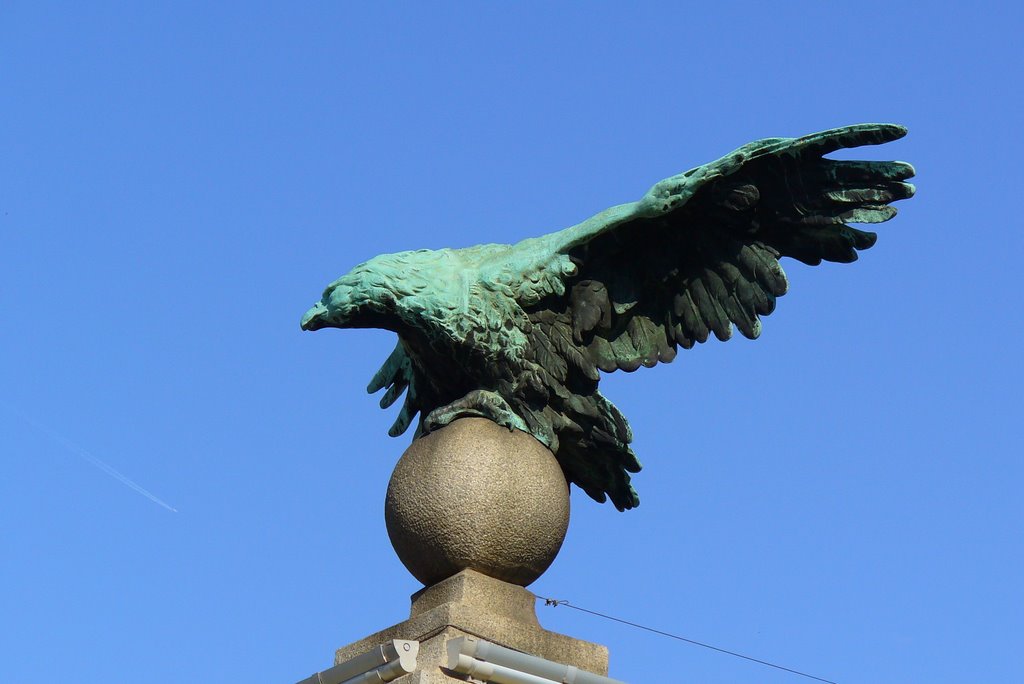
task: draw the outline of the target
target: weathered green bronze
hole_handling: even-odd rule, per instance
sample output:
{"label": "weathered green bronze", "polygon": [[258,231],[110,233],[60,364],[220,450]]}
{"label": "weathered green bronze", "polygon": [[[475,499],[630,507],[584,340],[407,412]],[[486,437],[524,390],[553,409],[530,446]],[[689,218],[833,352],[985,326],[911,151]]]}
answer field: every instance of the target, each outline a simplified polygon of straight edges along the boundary
{"label": "weathered green bronze", "polygon": [[633,437],[623,414],[597,391],[601,372],[628,371],[673,360],[679,347],[686,349],[713,336],[727,341],[734,324],[745,337],[756,338],[761,330],[759,316],[770,314],[788,285],[778,259],[786,255],[813,266],[826,261],[851,262],[877,239],[875,234],[848,227],[847,223],[879,223],[896,215],[889,202],[912,197],[913,166],[900,162],[829,160],[822,156],[838,149],[883,143],[903,137],[907,130],[894,124],[859,124],[798,138],[772,138],[750,143],[719,160],[659,182],[637,202],[612,207],[575,226],[513,245],[488,244],[462,249],[422,250],[377,256],[331,284],[302,320],[302,329],[378,327],[398,333],[398,345],[368,385],[369,392],[387,389],[380,403],[387,408],[405,391],[405,403],[389,434],[403,434],[418,413],[417,437],[465,416],[480,416],[531,434],[554,452],[568,479],[601,503],[608,496],[620,511],[640,503],[629,478],[642,468],[629,445]]}

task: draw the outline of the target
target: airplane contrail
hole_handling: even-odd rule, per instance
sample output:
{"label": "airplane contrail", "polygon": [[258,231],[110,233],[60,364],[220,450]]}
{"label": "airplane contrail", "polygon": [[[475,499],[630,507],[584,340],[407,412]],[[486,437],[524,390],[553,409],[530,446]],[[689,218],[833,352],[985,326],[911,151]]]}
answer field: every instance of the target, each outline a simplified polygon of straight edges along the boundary
{"label": "airplane contrail", "polygon": [[172,512],[177,513],[177,509],[171,506],[111,466],[88,451],[67,439],[52,429],[34,420],[20,411],[9,406],[7,408],[17,415],[24,421],[88,462],[121,483],[145,497],[151,501]]}

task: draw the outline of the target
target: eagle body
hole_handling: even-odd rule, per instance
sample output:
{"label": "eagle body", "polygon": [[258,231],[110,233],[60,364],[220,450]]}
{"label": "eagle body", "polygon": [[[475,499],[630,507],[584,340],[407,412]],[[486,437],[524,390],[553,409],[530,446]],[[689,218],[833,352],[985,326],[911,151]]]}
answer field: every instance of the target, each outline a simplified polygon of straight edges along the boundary
{"label": "eagle body", "polygon": [[637,202],[612,207],[575,226],[512,245],[487,244],[461,249],[421,250],[377,256],[332,283],[303,319],[302,329],[376,327],[396,332],[398,344],[368,385],[369,392],[385,390],[380,406],[389,407],[404,393],[405,401],[389,434],[402,434],[416,421],[417,437],[465,416],[482,416],[532,435],[553,451],[567,478],[599,502],[609,498],[620,511],[640,504],[629,478],[642,467],[629,446],[632,436],[624,415],[598,391],[601,372],[632,371],[672,360],[677,352],[713,337],[728,340],[734,327],[751,339],[761,334],[760,316],[770,314],[788,285],[778,260],[785,255],[813,265],[823,260],[848,262],[874,243],[876,235],[849,227],[850,222],[878,223],[896,214],[889,202],[913,195],[912,166],[901,162],[853,162],[826,159],[823,154],[845,147],[882,143],[905,135],[903,127],[886,124],[861,124],[798,138],[771,138],[746,145],[719,160],[659,182]]}

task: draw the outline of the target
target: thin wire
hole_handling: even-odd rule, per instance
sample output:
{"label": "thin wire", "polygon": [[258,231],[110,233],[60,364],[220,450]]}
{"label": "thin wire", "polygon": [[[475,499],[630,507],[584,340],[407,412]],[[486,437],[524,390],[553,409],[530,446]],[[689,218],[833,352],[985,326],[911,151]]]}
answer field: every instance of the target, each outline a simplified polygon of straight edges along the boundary
{"label": "thin wire", "polygon": [[537,596],[545,601],[545,606],[557,607],[563,605],[576,610],[657,634],[719,652],[767,666],[829,684],[837,684],[836,682],[769,662],[697,641],[601,613],[574,605],[565,600],[559,600]]}

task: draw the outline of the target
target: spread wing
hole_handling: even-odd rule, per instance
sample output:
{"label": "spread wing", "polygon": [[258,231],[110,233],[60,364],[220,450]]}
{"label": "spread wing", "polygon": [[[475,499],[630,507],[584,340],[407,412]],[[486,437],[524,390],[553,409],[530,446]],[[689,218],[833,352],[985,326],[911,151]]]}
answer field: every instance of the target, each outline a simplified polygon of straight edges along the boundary
{"label": "spread wing", "polygon": [[751,143],[712,163],[659,182],[638,202],[610,209],[577,226],[544,238],[552,251],[570,256],[578,267],[567,299],[574,341],[596,367],[608,372],[618,369],[628,371],[673,359],[678,345],[687,349],[713,335],[722,341],[731,337],[733,325],[747,338],[756,338],[761,331],[760,317],[771,313],[788,284],[778,260],[785,255],[814,266],[823,261],[852,262],[859,251],[873,246],[877,235],[851,227],[849,223],[879,223],[896,215],[890,202],[911,197],[915,188],[904,181],[914,175],[913,166],[900,162],[830,160],[822,155],[844,148],[883,143],[902,137],[907,130],[897,125],[862,124],[791,139],[774,138]]}

